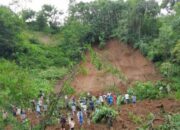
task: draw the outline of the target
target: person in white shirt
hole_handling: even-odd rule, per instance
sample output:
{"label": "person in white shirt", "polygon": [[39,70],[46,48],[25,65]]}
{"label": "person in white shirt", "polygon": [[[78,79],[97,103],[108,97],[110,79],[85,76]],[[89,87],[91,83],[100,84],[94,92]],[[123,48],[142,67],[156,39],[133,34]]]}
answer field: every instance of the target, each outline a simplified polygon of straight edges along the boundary
{"label": "person in white shirt", "polygon": [[74,122],[73,118],[69,118],[69,124],[70,130],[74,130],[75,126],[75,122]]}
{"label": "person in white shirt", "polygon": [[102,106],[104,103],[104,101],[103,96],[99,96],[99,100]]}
{"label": "person in white shirt", "polygon": [[125,94],[125,103],[128,104],[129,102],[129,94]]}

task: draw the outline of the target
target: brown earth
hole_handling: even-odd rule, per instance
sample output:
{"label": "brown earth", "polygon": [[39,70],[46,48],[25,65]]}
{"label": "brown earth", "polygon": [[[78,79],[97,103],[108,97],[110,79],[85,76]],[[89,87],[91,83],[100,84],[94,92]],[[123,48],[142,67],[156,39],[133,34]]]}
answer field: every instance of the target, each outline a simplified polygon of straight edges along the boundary
{"label": "brown earth", "polygon": [[[162,104],[164,107],[165,113],[176,113],[180,112],[180,101],[177,101],[170,99],[165,98],[167,99],[155,100],[146,100],[139,102],[138,101],[136,105],[131,104],[123,105],[121,106],[121,110],[119,113],[119,114],[113,124],[113,130],[134,130],[140,126],[141,126],[141,124],[135,123],[131,117],[129,115],[130,112],[137,116],[141,118],[143,123],[146,124],[147,122],[146,118],[149,113],[153,113],[155,117],[153,124],[153,127],[157,127],[156,126],[161,124],[164,123],[164,117],[163,117],[161,112],[160,107]],[[84,130],[109,130],[105,124],[97,124],[91,123],[91,126],[87,125],[86,118],[83,126]],[[28,117],[30,120],[32,126],[34,126],[38,124],[39,123],[39,119],[37,118],[36,117],[35,113],[30,113],[29,112]],[[58,125],[52,126],[48,126],[46,130],[61,130],[60,128],[60,124]],[[80,130],[80,128],[77,124],[78,124],[76,119],[76,128],[76,130]],[[12,128],[13,127],[9,126],[5,129],[8,130],[12,130]],[[68,129],[68,124],[66,128]]]}
{"label": "brown earth", "polygon": [[94,49],[95,51],[102,60],[110,63],[119,70],[122,71],[125,76],[128,80],[126,83],[113,75],[103,71],[104,70],[97,70],[93,64],[91,62],[89,53],[86,54],[86,61],[82,62],[80,66],[86,68],[88,72],[88,74],[82,74],[80,73],[76,75],[74,81],[73,80],[72,85],[75,89],[77,94],[78,93],[85,92],[90,92],[94,94],[100,93],[101,92],[108,87],[109,87],[115,84],[121,91],[123,93],[127,92],[126,91],[128,86],[132,84],[136,81],[155,81],[160,79],[160,76],[156,70],[154,65],[141,54],[140,51],[136,50],[129,46],[125,44],[121,43],[116,40],[112,40],[108,42],[107,43],[105,47],[105,48],[101,50],[96,47]]}
{"label": "brown earth", "polygon": [[[142,125],[137,123],[136,123],[130,118],[129,114],[130,112],[139,117],[141,117],[142,121],[142,123],[146,124],[148,120],[146,120],[147,116],[149,113],[153,113],[155,117],[154,121],[153,122],[153,127],[155,127],[158,125],[162,124],[164,121],[164,117],[163,117],[159,106],[162,105],[164,106],[164,109],[166,113],[175,113],[180,112],[180,101],[176,101],[169,99],[163,99],[161,100],[146,100],[139,102],[135,105],[130,104],[128,105],[122,105],[121,110],[118,117],[117,118],[114,122],[113,126],[113,130],[134,130],[140,126]],[[89,127],[87,124],[85,119],[85,123],[83,127],[84,129],[85,130],[109,130],[105,124],[94,124],[92,123]],[[49,130],[60,130],[60,125],[55,125],[57,126],[50,126],[46,129]],[[80,129],[77,124],[77,121],[76,124],[76,128],[74,129],[80,130]],[[68,125],[67,128],[68,130]]]}

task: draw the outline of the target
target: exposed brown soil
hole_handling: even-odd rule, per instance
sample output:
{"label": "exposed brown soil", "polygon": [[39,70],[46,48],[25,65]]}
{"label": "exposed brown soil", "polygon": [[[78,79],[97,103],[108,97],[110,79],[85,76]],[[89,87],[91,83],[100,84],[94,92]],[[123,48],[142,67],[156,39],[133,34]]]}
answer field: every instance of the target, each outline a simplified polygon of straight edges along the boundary
{"label": "exposed brown soil", "polygon": [[[135,115],[141,118],[144,124],[148,123],[146,121],[147,116],[149,113],[153,113],[155,115],[155,119],[153,123],[153,127],[157,127],[156,126],[161,124],[164,123],[164,117],[163,117],[159,106],[162,105],[164,106],[164,109],[166,113],[176,113],[180,111],[180,101],[176,101],[169,99],[163,99],[161,100],[154,100],[150,101],[146,100],[139,102],[135,105],[130,104],[128,105],[122,105],[121,110],[121,111],[119,114],[119,115],[115,121],[114,120],[113,130],[134,130],[140,126],[142,124],[137,124],[130,118],[129,113],[131,112]],[[86,130],[109,130],[105,124],[94,124],[92,123],[89,127],[86,122],[83,127]],[[49,130],[60,130],[60,125],[55,125],[57,126],[50,126],[46,129]],[[76,123],[76,129],[78,130],[80,129]],[[68,130],[68,125],[67,128]]]}
{"label": "exposed brown soil", "polygon": [[80,73],[77,75],[72,83],[72,85],[76,90],[77,93],[86,92],[91,92],[94,94],[100,93],[101,92],[108,87],[109,87],[115,84],[123,93],[126,92],[128,86],[132,84],[136,81],[155,81],[160,79],[160,76],[156,70],[153,64],[143,56],[140,52],[140,51],[136,50],[129,46],[125,44],[121,43],[116,40],[111,40],[106,44],[105,48],[101,50],[95,47],[94,49],[95,51],[102,60],[110,63],[119,70],[123,72],[128,81],[126,84],[122,81],[113,75],[103,71],[104,70],[98,71],[95,67],[91,62],[89,53],[86,54],[86,61],[83,63],[81,63],[81,67],[82,66],[88,70],[88,74],[86,75]]}
{"label": "exposed brown soil", "polygon": [[97,70],[95,66],[91,63],[90,58],[89,52],[88,54],[87,52],[86,59],[87,59],[85,63],[81,63],[81,66],[85,68],[86,69],[88,74],[82,74],[80,73],[75,77],[73,83],[72,81],[72,86],[75,87],[76,91],[77,94],[83,92],[90,92],[94,94],[101,94],[102,90],[103,90],[111,86],[115,83],[116,84],[121,84],[121,80],[111,74],[107,73],[102,70]]}

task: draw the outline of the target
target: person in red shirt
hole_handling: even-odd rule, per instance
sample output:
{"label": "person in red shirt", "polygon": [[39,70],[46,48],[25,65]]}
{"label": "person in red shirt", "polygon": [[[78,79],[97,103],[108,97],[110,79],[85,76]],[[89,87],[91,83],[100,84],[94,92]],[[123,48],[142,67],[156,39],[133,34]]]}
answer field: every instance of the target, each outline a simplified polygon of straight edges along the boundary
{"label": "person in red shirt", "polygon": [[117,99],[117,97],[115,93],[113,96],[114,105],[116,105]]}

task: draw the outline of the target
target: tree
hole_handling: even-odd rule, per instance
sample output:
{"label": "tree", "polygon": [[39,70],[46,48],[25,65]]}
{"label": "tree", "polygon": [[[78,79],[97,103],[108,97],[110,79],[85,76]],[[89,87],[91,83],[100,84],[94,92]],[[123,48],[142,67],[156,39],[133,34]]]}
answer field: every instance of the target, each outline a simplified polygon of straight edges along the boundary
{"label": "tree", "polygon": [[22,10],[21,13],[20,13],[23,20],[25,22],[29,23],[30,22],[35,18],[36,12],[30,9],[25,9],[27,10]]}
{"label": "tree", "polygon": [[2,6],[0,6],[0,56],[3,57],[12,57],[13,55],[16,51],[18,44],[17,46],[18,39],[18,35],[19,35],[22,28],[22,22],[15,13],[10,10],[9,8]]}
{"label": "tree", "polygon": [[117,28],[118,22],[121,17],[123,8],[124,8],[124,2],[121,0],[117,1],[105,0],[99,0],[88,3],[81,2],[79,3],[75,3],[71,5],[70,12],[70,17],[71,19],[75,19],[84,24],[91,26],[91,32],[89,32],[90,42],[100,41],[100,39],[104,38],[104,40],[110,39],[113,31],[113,29]]}
{"label": "tree", "polygon": [[149,36],[147,37],[153,36],[158,34],[157,20],[156,17],[157,15],[160,11],[158,4],[155,0],[148,0],[150,1],[141,0],[133,1],[135,0],[131,0],[127,1],[129,6],[128,15],[129,13],[128,20],[128,24],[129,29],[128,34],[130,35],[129,38],[130,42],[134,42],[133,43],[147,36]]}
{"label": "tree", "polygon": [[41,10],[40,12],[38,12],[36,19],[36,27],[38,31],[45,31],[46,30],[48,26],[47,22],[47,18]]}
{"label": "tree", "polygon": [[54,6],[50,5],[46,5],[46,4],[42,6],[42,8],[41,12],[43,13],[47,20],[48,25],[49,25],[52,30],[53,33],[57,32],[59,28],[60,24],[59,17],[60,19],[60,15],[64,14],[62,12],[57,10]]}
{"label": "tree", "polygon": [[174,5],[178,2],[180,2],[180,0],[162,0],[161,8],[165,8],[170,14],[173,9]]}

